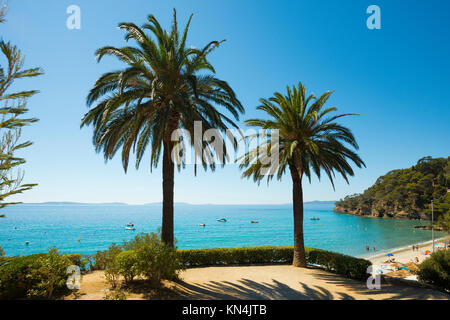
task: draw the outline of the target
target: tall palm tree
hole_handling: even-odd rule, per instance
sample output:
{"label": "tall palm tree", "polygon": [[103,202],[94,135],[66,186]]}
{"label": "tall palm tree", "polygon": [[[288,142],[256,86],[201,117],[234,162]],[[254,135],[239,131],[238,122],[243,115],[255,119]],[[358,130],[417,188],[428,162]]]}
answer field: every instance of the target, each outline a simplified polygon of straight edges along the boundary
{"label": "tall palm tree", "polygon": [[[323,108],[332,92],[327,92],[321,95],[318,99],[313,95],[306,96],[304,87],[300,82],[298,87],[287,88],[287,95],[276,92],[272,98],[260,100],[261,105],[257,108],[267,113],[269,120],[254,119],[246,121],[246,125],[268,130],[278,130],[278,142],[276,143],[273,135],[269,132],[266,140],[240,158],[241,162],[240,167],[243,171],[243,177],[252,178],[258,183],[266,177],[268,184],[275,174],[280,181],[284,173],[289,169],[293,184],[294,248],[293,266],[306,267],[303,230],[303,198],[302,179],[305,175],[311,182],[311,175],[315,174],[320,180],[322,170],[328,177],[334,187],[335,172],[339,173],[348,182],[348,176],[353,176],[354,172],[349,164],[349,160],[360,167],[365,165],[358,155],[349,148],[359,149],[353,135],[349,129],[339,124],[334,120],[351,114],[329,115],[338,109],[334,107]],[[276,151],[276,147],[278,151],[278,161],[266,162],[264,158]]]}
{"label": "tall palm tree", "polygon": [[[96,81],[87,98],[87,104],[92,107],[82,120],[82,126],[93,124],[93,143],[97,152],[103,152],[105,160],[110,160],[121,147],[123,169],[127,171],[131,149],[136,153],[136,168],[138,168],[145,151],[150,145],[150,168],[156,167],[162,151],[163,200],[161,237],[166,244],[173,245],[173,227],[174,163],[172,156],[176,143],[171,138],[173,131],[179,129],[185,129],[194,137],[194,121],[200,121],[204,131],[213,128],[224,131],[229,126],[237,127],[232,119],[222,112],[226,111],[237,120],[244,110],[231,87],[226,82],[215,77],[215,70],[206,57],[223,42],[212,41],[201,50],[193,47],[187,47],[186,41],[192,14],[182,34],[178,30],[176,13],[174,9],[171,31],[164,30],[153,15],[148,15],[148,23],[144,24],[141,28],[132,23],[120,23],[119,28],[126,31],[125,40],[134,40],[137,45],[118,48],[109,46],[99,49],[96,54],[99,62],[104,55],[113,55],[126,64],[126,68],[104,74]],[[214,163],[206,163],[200,155],[202,167],[214,169]],[[203,148],[214,150],[214,145],[201,141]],[[219,111],[217,106],[224,110]]]}

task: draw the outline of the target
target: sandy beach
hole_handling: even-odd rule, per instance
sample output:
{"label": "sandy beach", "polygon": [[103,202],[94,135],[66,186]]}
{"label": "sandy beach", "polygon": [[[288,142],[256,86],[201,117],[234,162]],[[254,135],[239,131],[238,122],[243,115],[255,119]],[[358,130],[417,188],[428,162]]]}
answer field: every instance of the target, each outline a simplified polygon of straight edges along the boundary
{"label": "sandy beach", "polygon": [[[413,251],[412,245],[405,247],[381,252],[374,255],[360,257],[371,261],[374,265],[378,266],[384,264],[390,257],[385,256],[388,253],[392,253],[395,260],[397,262],[403,263],[416,262],[416,257],[420,263],[430,256],[424,254],[427,250],[432,252],[433,248],[432,241],[428,241],[422,243],[414,244],[419,246],[418,250]],[[434,243],[443,246],[445,242],[450,242],[450,236],[446,237],[438,239],[435,239]],[[436,246],[434,250],[437,250]]]}

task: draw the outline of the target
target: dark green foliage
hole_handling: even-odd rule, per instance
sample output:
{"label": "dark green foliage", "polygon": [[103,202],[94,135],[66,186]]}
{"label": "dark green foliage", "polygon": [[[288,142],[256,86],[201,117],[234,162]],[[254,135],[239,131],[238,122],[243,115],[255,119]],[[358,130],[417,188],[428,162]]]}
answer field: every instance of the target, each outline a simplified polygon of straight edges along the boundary
{"label": "dark green foliage", "polygon": [[[213,249],[200,249],[178,250],[177,252],[180,258],[180,262],[187,267],[222,265],[253,264],[263,264],[284,263],[288,264],[292,263],[293,255],[293,247],[268,247],[219,248]],[[309,248],[305,248],[306,259],[308,264],[315,265],[319,265],[329,271],[337,273],[353,279],[364,280],[368,278],[367,269],[371,264],[370,261],[323,250]]]}
{"label": "dark green foliage", "polygon": [[117,246],[114,242],[109,248],[108,250],[100,251],[99,251],[93,255],[89,258],[91,265],[91,270],[105,270],[114,263],[116,257],[122,250],[120,246]]}
{"label": "dark green foliage", "polygon": [[0,267],[0,299],[48,298],[53,298],[58,297],[68,292],[66,282],[68,275],[66,274],[67,268],[71,263],[67,257],[60,255],[54,248],[47,254],[36,254],[12,259],[7,263]]}
{"label": "dark green foliage", "polygon": [[332,252],[322,250],[314,249],[307,249],[307,259],[308,263],[325,267],[326,270],[345,276],[345,277],[362,281],[368,279],[367,269],[371,264],[371,262],[367,260]]}
{"label": "dark green foliage", "polygon": [[450,291],[450,250],[441,250],[434,253],[432,253],[430,258],[426,260],[419,265],[418,278],[419,280],[436,286],[447,291]]}
{"label": "dark green foliage", "polygon": [[450,158],[436,158],[426,157],[419,160],[416,165],[410,168],[394,170],[379,178],[374,185],[360,194],[349,196],[336,203],[336,208],[342,211],[351,213],[358,212],[365,214],[372,212],[376,212],[380,216],[394,216],[399,212],[406,212],[408,218],[424,218],[431,219],[431,199],[435,202],[434,210],[436,219],[450,213],[450,196],[446,193],[450,186]]}
{"label": "dark green foliage", "polygon": [[100,251],[93,255],[91,259],[91,270],[105,270],[105,276],[113,288],[117,288],[119,276],[124,276],[125,282],[129,282],[138,276],[142,276],[152,284],[158,286],[163,279],[174,280],[177,278],[177,272],[183,268],[180,262],[175,248],[162,242],[159,234],[153,233],[148,234],[142,233],[135,236],[135,238],[129,241],[124,241],[122,245],[118,246],[114,244],[105,251]]}
{"label": "dark green foliage", "polygon": [[135,251],[130,250],[124,251],[117,255],[115,263],[117,267],[117,272],[124,277],[126,283],[131,282],[139,273],[137,268],[138,264],[137,255]]}
{"label": "dark green foliage", "polygon": [[[433,208],[436,225],[443,228],[445,230],[450,231],[450,192],[447,192],[444,196],[434,201],[434,208]],[[431,215],[431,208],[429,207],[423,211],[429,216]]]}
{"label": "dark green foliage", "polygon": [[101,253],[97,253],[98,256],[96,260],[96,264],[100,265],[104,268],[105,272],[105,276],[107,280],[111,285],[114,289],[117,285],[118,279],[119,278],[118,267],[116,263],[116,259],[118,255],[122,252],[122,248],[114,243],[106,250]]}
{"label": "dark green foliage", "polygon": [[135,237],[131,242],[124,242],[123,246],[125,249],[133,252],[127,253],[127,258],[120,257],[118,263],[121,259],[124,264],[129,264],[130,260],[134,260],[133,268],[134,266],[133,275],[142,275],[154,285],[158,285],[163,279],[174,280],[177,278],[177,272],[182,268],[176,251],[173,247],[162,242],[160,236],[154,233],[149,234],[141,233]]}

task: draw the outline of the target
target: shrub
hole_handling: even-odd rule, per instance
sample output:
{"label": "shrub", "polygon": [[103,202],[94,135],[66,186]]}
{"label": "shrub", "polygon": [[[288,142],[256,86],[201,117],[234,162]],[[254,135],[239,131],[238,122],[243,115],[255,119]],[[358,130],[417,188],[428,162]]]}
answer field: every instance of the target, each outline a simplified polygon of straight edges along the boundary
{"label": "shrub", "polygon": [[430,257],[422,262],[419,266],[418,277],[419,281],[422,281],[428,283],[445,290],[450,292],[450,250],[443,250],[432,253]]}
{"label": "shrub", "polygon": [[123,247],[127,250],[132,250],[135,255],[135,270],[136,274],[142,275],[154,285],[159,285],[162,279],[172,280],[177,278],[177,271],[181,269],[181,265],[178,258],[176,251],[173,247],[165,245],[161,240],[159,235],[154,233],[148,234],[143,233],[136,236],[131,242],[124,242]]}
{"label": "shrub", "polygon": [[[117,285],[117,283],[119,276],[118,267],[116,263],[116,257],[122,252],[122,248],[113,243],[108,250],[104,251],[99,255],[101,259],[100,263],[104,268],[105,272],[105,276],[107,280],[114,289]],[[96,265],[98,260],[95,261]]]}
{"label": "shrub", "polygon": [[124,277],[126,283],[128,283],[134,279],[134,277],[138,275],[137,266],[136,261],[137,263],[137,256],[135,252],[131,250],[127,250],[129,251],[124,251],[117,255],[115,262],[117,268],[117,272]]}
{"label": "shrub", "polygon": [[[186,267],[204,266],[211,265],[255,264],[270,263],[292,263],[293,255],[293,247],[267,247],[222,248],[210,249],[177,250],[177,252],[181,263]],[[366,272],[371,263],[366,260],[327,251],[317,249],[305,248],[307,263],[324,267],[326,270],[338,273],[350,278],[361,280],[367,279],[368,275]]]}
{"label": "shrub", "polygon": [[264,246],[260,247],[225,248],[205,249],[177,250],[181,264],[187,267],[211,265],[253,264],[258,263],[292,263],[293,249],[292,247],[275,247]]}
{"label": "shrub", "polygon": [[4,265],[0,267],[0,299],[46,298],[53,298],[62,295],[68,291],[66,284],[67,276],[66,272],[68,266],[72,264],[69,259],[59,254],[56,249],[52,249],[48,254],[37,254],[21,257],[13,258]]}
{"label": "shrub", "polygon": [[49,253],[38,258],[36,269],[32,269],[29,275],[31,278],[36,280],[35,285],[29,289],[27,295],[30,297],[44,297],[49,299],[54,297],[54,294],[60,294],[67,291],[66,281],[68,277],[67,273],[67,269],[72,263],[68,258],[59,254],[57,249],[54,248],[49,250]]}
{"label": "shrub", "polygon": [[88,265],[88,261],[86,257],[81,255],[82,254],[71,254],[65,256],[71,261],[72,265],[75,265],[79,267],[81,271],[86,271],[87,265]]}

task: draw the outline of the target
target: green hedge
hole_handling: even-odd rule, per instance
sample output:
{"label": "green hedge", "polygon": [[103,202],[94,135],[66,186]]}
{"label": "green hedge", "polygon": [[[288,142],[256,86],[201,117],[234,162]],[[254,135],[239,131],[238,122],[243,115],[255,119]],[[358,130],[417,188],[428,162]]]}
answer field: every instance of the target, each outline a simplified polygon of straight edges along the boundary
{"label": "green hedge", "polygon": [[[182,264],[187,267],[246,264],[284,263],[288,264],[292,263],[293,255],[293,247],[274,247],[267,246],[263,247],[222,248],[210,249],[197,249],[177,250]],[[329,271],[337,273],[353,279],[362,280],[366,280],[368,276],[367,269],[372,263],[366,260],[324,250],[309,248],[305,248],[307,263],[311,265],[317,265],[322,267]]]}

